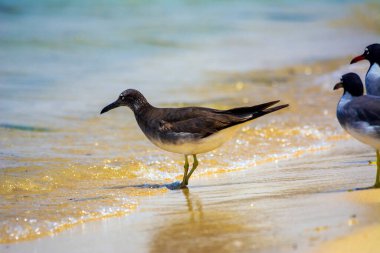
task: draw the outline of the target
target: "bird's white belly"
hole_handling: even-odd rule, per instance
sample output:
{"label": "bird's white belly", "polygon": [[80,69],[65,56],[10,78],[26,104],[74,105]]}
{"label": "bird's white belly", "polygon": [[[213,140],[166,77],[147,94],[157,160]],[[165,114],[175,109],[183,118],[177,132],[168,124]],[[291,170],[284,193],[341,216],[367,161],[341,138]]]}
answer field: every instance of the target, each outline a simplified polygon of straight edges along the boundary
{"label": "bird's white belly", "polygon": [[379,138],[375,138],[367,134],[358,131],[358,130],[351,128],[347,128],[349,129],[346,129],[349,134],[359,141],[372,147],[379,150],[380,148],[380,140]]}
{"label": "bird's white belly", "polygon": [[198,154],[208,152],[217,148],[232,138],[235,134],[244,124],[239,124],[239,125],[228,128],[220,131],[207,137],[201,139],[196,141],[180,143],[181,144],[175,144],[163,143],[158,140],[151,140],[153,144],[164,150],[175,153],[183,154],[187,155]]}
{"label": "bird's white belly", "polygon": [[374,63],[371,67],[366,76],[365,81],[366,88],[367,92],[367,94],[371,95],[380,96],[380,66],[376,63]]}

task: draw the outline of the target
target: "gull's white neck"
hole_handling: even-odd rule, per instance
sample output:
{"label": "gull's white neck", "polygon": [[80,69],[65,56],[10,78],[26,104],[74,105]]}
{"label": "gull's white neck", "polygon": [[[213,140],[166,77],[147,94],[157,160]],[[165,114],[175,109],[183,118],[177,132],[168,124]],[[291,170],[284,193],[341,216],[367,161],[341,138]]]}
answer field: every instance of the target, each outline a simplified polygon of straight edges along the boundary
{"label": "gull's white neck", "polygon": [[346,104],[352,101],[353,99],[353,97],[350,93],[346,92],[345,91],[339,102],[337,106],[337,118],[342,127],[347,130],[346,121],[346,117],[344,108]]}
{"label": "gull's white neck", "polygon": [[340,100],[338,104],[338,108],[337,106],[338,111],[344,107],[347,103],[353,100],[353,96],[348,92],[344,92],[344,93]]}
{"label": "gull's white neck", "polygon": [[368,72],[367,73],[365,80],[365,83],[367,94],[371,95],[380,96],[380,68],[379,64],[375,63],[373,64],[372,64]]}

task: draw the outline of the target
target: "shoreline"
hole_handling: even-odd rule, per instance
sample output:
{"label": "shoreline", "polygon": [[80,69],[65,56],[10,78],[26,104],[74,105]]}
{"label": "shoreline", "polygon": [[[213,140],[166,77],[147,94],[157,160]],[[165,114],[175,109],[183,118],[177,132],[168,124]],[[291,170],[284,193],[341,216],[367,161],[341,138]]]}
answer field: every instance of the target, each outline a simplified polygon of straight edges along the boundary
{"label": "shoreline", "polygon": [[[226,74],[225,76],[221,75],[222,80],[226,80],[226,83],[222,85],[228,88],[236,89],[240,92],[248,92],[245,90],[255,89],[257,85],[259,89],[262,82],[264,86],[272,85],[276,85],[277,80],[281,80],[283,88],[293,82],[300,82],[311,74],[319,74],[324,75],[338,70],[347,59],[345,56],[344,58],[334,59],[327,61],[319,61],[306,65],[297,64],[292,66],[287,66],[279,69],[263,71],[264,70],[245,72],[235,75]],[[317,153],[329,151],[331,145],[335,145],[333,140],[331,143],[320,146],[314,146],[311,141],[309,147],[302,149],[295,149],[291,152],[281,155],[276,155],[272,157],[268,157],[258,162],[254,159],[251,161],[246,161],[241,165],[236,165],[232,168],[220,169],[200,170],[194,178],[204,177],[212,179],[212,175],[221,176],[237,173],[242,173],[252,167],[271,166],[274,164],[285,162],[290,159],[299,159],[303,160],[308,156],[307,152]],[[85,221],[81,220],[75,224],[69,224],[64,228],[71,231],[81,224],[86,224],[100,218],[96,218]],[[140,195],[136,193],[134,201],[143,202],[150,197],[150,193]],[[343,141],[347,138],[339,132],[332,134],[329,138],[341,141]],[[233,106],[240,103],[239,100],[230,99],[227,103]],[[139,204],[137,204],[137,210],[129,210],[126,218],[139,210]],[[244,84],[241,89],[235,84],[239,80],[243,80]],[[168,190],[162,188],[157,191],[163,191],[163,194],[157,193],[158,197],[162,195],[166,195]],[[61,233],[62,228],[60,228],[54,232],[53,238]],[[114,215],[106,215],[109,217],[120,216],[121,212]],[[268,130],[262,129],[265,124],[257,130],[265,132]],[[41,240],[35,239],[29,237],[26,242],[30,240]],[[226,79],[226,76],[231,76],[232,80]],[[236,147],[236,151],[243,152],[238,147]],[[204,87],[207,89],[212,88],[215,84],[209,86],[211,87]],[[144,188],[136,188],[138,192]],[[255,131],[257,128],[253,128],[249,131]],[[41,237],[42,240],[50,237]],[[259,84],[255,85],[250,88],[251,84]],[[240,133],[240,139],[244,138]],[[208,160],[207,155],[203,159]],[[115,190],[120,190],[117,186]],[[126,187],[123,183],[122,188]],[[217,78],[215,82],[218,83]],[[271,134],[269,131],[267,134]]]}
{"label": "shoreline", "polygon": [[[330,152],[330,156],[335,156],[341,151],[341,144],[347,142],[356,147],[362,146],[349,138],[340,130],[331,132],[331,126],[316,127],[315,122],[311,121],[308,126],[315,129],[316,133],[309,132],[309,128],[296,130],[296,134],[298,134],[306,139],[299,143],[303,148],[296,147],[298,142],[293,143],[293,149],[283,153],[278,150],[273,150],[274,156],[269,156],[257,161],[253,158],[248,161],[245,156],[241,156],[244,162],[239,165],[239,161],[229,169],[228,165],[225,169],[218,168],[224,164],[214,164],[209,161],[210,157],[208,154],[201,158],[207,163],[212,164],[211,168],[205,168],[200,170],[194,176],[194,186],[191,184],[189,188],[189,195],[182,193],[170,191],[164,188],[152,189],[154,197],[149,193],[143,193],[144,187],[137,187],[135,196],[132,194],[135,206],[126,213],[120,213],[102,218],[92,219],[85,221],[79,221],[75,225],[70,224],[63,229],[56,230],[53,235],[49,235],[35,239],[30,238],[25,241],[5,244],[0,244],[0,249],[6,250],[6,252],[22,252],[29,247],[41,247],[42,252],[56,250],[54,245],[65,245],[69,242],[79,248],[81,239],[76,241],[75,237],[92,238],[87,240],[96,240],[97,234],[101,234],[106,237],[104,234],[108,228],[104,227],[109,223],[112,230],[118,229],[122,231],[125,229],[115,224],[114,220],[122,221],[125,226],[134,226],[137,228],[143,224],[144,229],[139,232],[143,234],[135,234],[135,239],[130,242],[132,243],[136,240],[146,240],[134,248],[131,252],[154,252],[156,251],[145,247],[144,243],[153,236],[149,231],[148,226],[145,222],[146,216],[153,219],[152,223],[156,223],[156,220],[150,216],[157,216],[158,221],[161,215],[166,216],[161,211],[148,206],[150,202],[157,202],[153,205],[162,206],[166,199],[174,195],[186,201],[187,212],[190,212],[191,219],[197,219],[204,216],[197,211],[194,215],[193,209],[203,209],[202,205],[196,207],[200,202],[207,203],[213,199],[213,194],[204,193],[203,189],[210,189],[211,192],[215,190],[219,191],[224,194],[232,192],[234,196],[233,200],[237,205],[241,202],[245,203],[245,194],[252,194],[254,200],[257,196],[260,201],[266,197],[273,198],[287,198],[294,194],[298,195],[309,194],[312,198],[321,193],[334,193],[339,194],[342,188],[325,185],[326,182],[317,182],[322,185],[312,187],[312,194],[309,192],[302,193],[302,184],[304,184],[305,188],[309,186],[308,181],[315,181],[312,177],[308,179],[306,183],[302,181],[305,179],[294,172],[288,178],[282,179],[285,186],[284,188],[280,185],[266,185],[274,178],[262,172],[268,167],[274,174],[276,170],[271,167],[281,168],[283,165],[286,171],[298,170],[303,167],[301,171],[303,174],[309,164],[312,167],[318,166],[319,161],[314,158]],[[330,87],[325,87],[325,85],[330,85],[330,81],[323,82],[320,87],[315,85],[307,86],[299,86],[306,80],[316,80],[317,76],[322,76],[322,78],[332,79],[335,75],[339,75],[348,57],[341,57],[343,58],[329,60],[317,61],[306,65],[298,64],[272,70],[256,70],[247,72],[235,73],[226,73],[218,75],[219,79],[215,77],[213,82],[208,86],[199,89],[212,89],[217,86],[222,95],[213,101],[214,105],[224,104],[231,107],[236,105],[241,104],[241,99],[230,98],[226,99],[223,95],[231,92],[237,93],[233,97],[240,98],[239,94],[250,93],[254,94],[258,92],[265,94],[270,89],[274,92],[273,96],[282,97],[280,93],[295,85],[299,88],[306,89],[317,89],[316,92],[320,92],[329,96],[326,101],[339,94],[329,94]],[[225,225],[226,233],[233,233],[232,238],[241,236],[245,238],[244,241],[240,239],[228,246],[234,251],[228,251],[231,249],[222,249],[226,252],[233,252],[237,250],[250,252],[254,246],[267,252],[272,252],[274,249],[269,250],[271,238],[266,234],[262,235],[258,232],[260,229],[245,226],[250,221],[235,222],[236,213],[246,212],[245,207],[240,210],[239,209],[226,212],[217,212],[205,215],[211,217],[211,227],[204,228],[207,230],[216,230],[216,241],[219,241],[218,229],[223,232],[224,226],[220,227],[214,223],[218,220],[228,220]],[[281,126],[271,125],[265,118],[261,123],[245,130],[241,131],[235,139],[248,141],[244,138],[254,139],[258,137],[266,139],[271,137],[272,130],[278,128],[274,131],[281,131]],[[286,248],[285,252],[290,249],[295,250],[300,248],[310,250],[310,244],[317,242],[320,244],[325,243],[317,239],[321,236],[312,234],[307,240],[301,243],[293,242],[290,246],[289,242],[283,241],[277,241],[274,245],[278,244]],[[306,228],[310,231],[326,231],[333,234],[328,238],[332,239],[343,234],[340,232],[330,232],[330,225],[320,224],[314,224],[313,228]],[[252,184],[264,185],[261,193],[250,189],[249,185],[245,181],[244,174],[251,175],[254,179],[257,173],[257,181]],[[269,242],[262,245],[253,246],[251,241],[245,241],[247,236],[253,233],[260,235],[264,240]],[[305,113],[311,105],[306,101],[302,100],[293,105],[291,110],[301,111],[306,117],[310,116]],[[127,182],[122,183],[122,180],[117,180],[119,186],[112,187],[108,184],[102,186],[102,189],[113,189],[123,196],[123,189],[130,187]],[[236,155],[249,149],[255,141],[247,146],[235,146],[231,154]],[[298,125],[302,126],[303,123],[293,119],[293,122],[289,126],[285,126],[291,128]],[[200,106],[214,106],[201,97]],[[235,185],[228,180],[235,177],[242,180]],[[217,196],[216,201],[224,201],[223,198],[232,198],[229,196]],[[158,184],[153,180],[149,180],[144,186],[154,185]],[[154,248],[160,248],[156,252],[160,252],[162,247],[168,246],[158,243]],[[328,113],[325,120],[331,121],[334,116]],[[168,238],[171,233],[182,233],[179,228],[179,231],[165,232]],[[117,237],[116,245],[123,245],[121,238]],[[242,191],[238,188],[241,183],[248,189]],[[185,224],[182,226],[188,226],[191,231],[195,229],[192,224]],[[274,225],[263,224],[264,229],[270,229]],[[223,204],[223,208],[234,209],[234,206]],[[87,226],[96,230],[96,233],[88,232]],[[205,197],[193,197],[193,190],[196,196],[199,194],[205,194]],[[356,71],[362,72],[361,66],[354,66]],[[330,162],[325,162],[325,167],[335,166]],[[229,192],[222,188],[224,185],[232,188]],[[193,231],[194,235],[189,235],[190,237],[195,236],[203,231]],[[340,187],[347,186],[347,182],[340,182]],[[276,118],[281,122],[281,117],[287,116],[279,114]],[[324,137],[318,137],[319,130],[323,133]],[[315,174],[315,177],[323,176],[323,171],[319,174]],[[287,95],[287,98],[291,98],[297,101],[292,95]],[[263,136],[255,134],[255,131],[261,132]],[[168,179],[164,179],[162,184],[168,183]],[[247,101],[244,103],[254,103],[258,101]],[[220,152],[226,152],[225,146]],[[244,220],[245,215],[241,216],[240,220]],[[173,206],[173,202],[169,202],[169,206]],[[298,189],[294,191],[292,188],[294,186]],[[125,233],[133,233],[133,231],[122,232]],[[268,203],[268,205],[275,205],[275,203]],[[360,187],[351,185],[351,188]],[[204,94],[210,94],[207,90]],[[330,133],[324,133],[327,129]],[[339,146],[338,150],[333,146]],[[194,198],[199,200],[190,201]],[[209,199],[201,201],[198,199]],[[323,142],[320,138],[326,139]],[[263,207],[264,212],[268,211]],[[149,211],[146,214],[145,208]],[[107,237],[107,240],[114,240]],[[225,80],[222,84],[220,80]],[[299,93],[304,93],[301,89]],[[272,145],[276,145],[272,140]],[[360,165],[366,167],[364,163]],[[282,231],[287,231],[283,227]],[[99,245],[97,247],[101,248],[103,246]],[[358,154],[350,153],[355,156]],[[251,207],[252,203],[247,204]],[[260,220],[254,221],[260,223]],[[170,247],[169,251],[174,249]],[[199,92],[196,87],[195,91]],[[290,226],[288,229],[293,230]],[[90,251],[96,250],[91,248]],[[328,155],[324,159],[328,159]],[[365,187],[364,183],[361,187]],[[172,240],[169,238],[164,240]],[[102,243],[106,243],[103,239]],[[221,250],[214,248],[213,250]],[[260,142],[260,139],[255,140]],[[351,170],[353,165],[350,165]],[[180,248],[180,245],[175,246]],[[202,247],[201,251],[205,250]],[[244,133],[250,131],[248,134]],[[336,229],[339,231],[343,229]],[[218,247],[225,247],[220,245]],[[290,92],[295,88],[293,87]],[[178,204],[183,205],[183,203]],[[143,239],[138,238],[143,237]]]}
{"label": "shoreline", "polygon": [[[226,174],[220,174],[216,177],[196,178],[188,190],[169,191],[165,194],[144,199],[134,212],[126,216],[106,219],[83,224],[49,237],[19,243],[0,245],[2,252],[23,252],[27,250],[33,252],[102,252],[106,251],[141,252],[202,252],[210,251],[229,252],[249,252],[256,250],[263,252],[309,252],[331,240],[354,233],[360,233],[377,220],[376,213],[369,217],[367,212],[373,212],[373,207],[364,203],[374,203],[367,199],[363,200],[360,195],[370,196],[363,191],[353,193],[348,190],[358,187],[365,187],[372,183],[374,168],[364,162],[372,156],[372,151],[349,139],[332,150],[311,154],[302,158],[258,166],[253,169]],[[320,171],[324,171],[320,178],[314,177]],[[347,144],[352,145],[354,150],[346,148]],[[317,252],[332,252],[327,249]],[[298,179],[294,184],[291,179]],[[360,197],[350,197],[356,194]]]}

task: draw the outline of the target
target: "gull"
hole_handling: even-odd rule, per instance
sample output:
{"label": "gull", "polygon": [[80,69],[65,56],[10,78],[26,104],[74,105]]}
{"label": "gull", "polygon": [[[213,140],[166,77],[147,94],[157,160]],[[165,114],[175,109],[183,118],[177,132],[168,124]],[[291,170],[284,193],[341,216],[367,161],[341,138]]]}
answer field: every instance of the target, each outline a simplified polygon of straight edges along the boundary
{"label": "gull", "polygon": [[355,57],[356,58],[353,58],[350,64],[352,64],[362,60],[368,60],[370,64],[370,66],[368,70],[366,75],[365,80],[366,91],[368,95],[371,95],[380,96],[380,44],[372,44],[368,46],[367,46],[363,54]]}
{"label": "gull", "polygon": [[380,188],[380,156],[379,152],[380,148],[380,97],[371,95],[363,95],[364,90],[362,82],[359,76],[354,73],[348,73],[342,76],[341,81],[334,86],[334,90],[343,88],[344,92],[337,106],[337,117],[340,124],[350,135],[359,141],[370,146],[376,150],[377,160],[377,173],[374,188]]}

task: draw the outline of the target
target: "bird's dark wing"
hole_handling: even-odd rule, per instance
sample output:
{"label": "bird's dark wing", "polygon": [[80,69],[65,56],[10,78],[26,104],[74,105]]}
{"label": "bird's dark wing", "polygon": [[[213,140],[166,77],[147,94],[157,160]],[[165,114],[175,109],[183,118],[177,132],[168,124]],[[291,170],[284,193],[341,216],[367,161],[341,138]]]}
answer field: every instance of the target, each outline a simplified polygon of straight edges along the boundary
{"label": "bird's dark wing", "polygon": [[242,123],[247,120],[243,118],[239,118],[231,116],[225,115],[219,115],[214,113],[210,113],[207,115],[183,120],[174,122],[169,122],[162,120],[160,123],[160,131],[174,133],[172,134],[191,135],[198,138],[203,138],[208,136],[230,126],[232,124],[237,124]]}
{"label": "bird's dark wing", "polygon": [[362,96],[356,98],[345,106],[344,109],[346,116],[347,120],[363,128],[363,126],[372,130],[373,134],[380,135],[380,97],[374,96]]}
{"label": "bird's dark wing", "polygon": [[[267,108],[280,101],[274,101],[272,102],[266,103],[250,107],[244,107],[227,110],[217,110],[213,109],[196,107],[186,108],[182,108],[175,111],[175,117],[170,117],[172,112],[166,112],[166,117],[160,121],[160,130],[166,132],[177,134],[181,133],[182,135],[189,134],[195,135],[199,138],[203,138],[226,128],[249,121],[275,111],[279,110],[288,106],[289,105],[282,105],[275,107]],[[182,119],[177,115],[181,115]]]}
{"label": "bird's dark wing", "polygon": [[171,123],[185,120],[190,119],[197,118],[210,117],[213,113],[225,115],[234,116],[241,118],[245,118],[247,116],[251,115],[252,113],[261,111],[279,102],[279,100],[273,101],[257,105],[250,107],[243,107],[235,108],[227,110],[219,110],[210,108],[200,107],[194,107],[172,108],[160,108],[154,112],[157,118],[160,118],[167,122]]}

